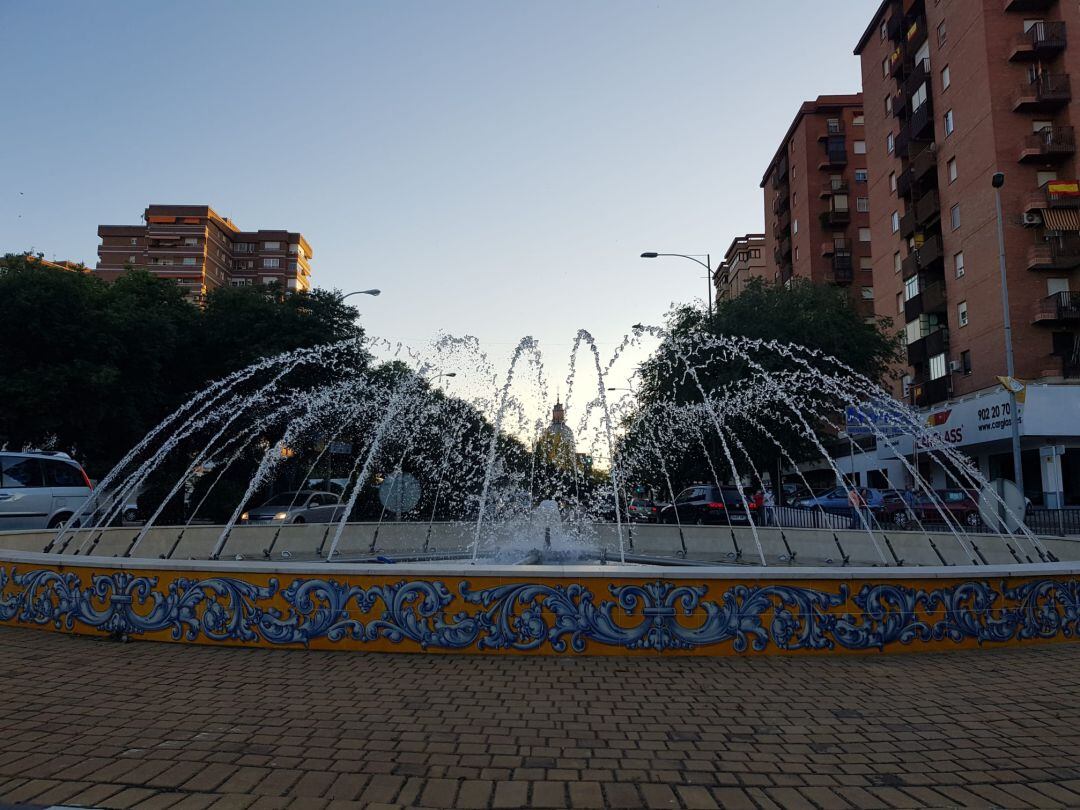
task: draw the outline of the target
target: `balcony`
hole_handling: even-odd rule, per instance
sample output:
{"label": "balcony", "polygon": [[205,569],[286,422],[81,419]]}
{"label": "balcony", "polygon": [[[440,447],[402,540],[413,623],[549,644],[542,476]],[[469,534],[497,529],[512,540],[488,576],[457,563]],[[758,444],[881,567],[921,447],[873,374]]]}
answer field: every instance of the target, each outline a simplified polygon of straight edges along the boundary
{"label": "balcony", "polygon": [[909,165],[913,181],[920,181],[930,171],[936,169],[936,158],[937,154],[935,149],[925,147],[916,154],[912,155]]}
{"label": "balcony", "polygon": [[912,62],[905,56],[904,49],[898,45],[889,55],[890,64],[889,71],[891,77],[895,78],[912,67]]}
{"label": "balcony", "polygon": [[843,180],[832,180],[823,185],[819,194],[819,198],[826,198],[836,194],[849,194],[849,185],[847,181]]}
{"label": "balcony", "polygon": [[778,249],[782,257],[790,257],[792,250],[792,245],[790,237],[785,236],[778,240]]}
{"label": "balcony", "polygon": [[848,159],[847,160],[846,144],[845,140],[842,136],[838,137],[834,136],[829,139],[826,146],[824,159],[818,166],[819,170],[824,170],[836,168],[841,168],[847,165]]}
{"label": "balcony", "polygon": [[919,16],[918,18],[908,23],[905,32],[906,46],[909,52],[913,53],[918,51],[927,38],[927,26],[924,16]]}
{"label": "balcony", "polygon": [[910,130],[907,125],[903,125],[894,140],[894,153],[896,157],[904,157],[908,155],[909,151],[909,146],[911,141]]}
{"label": "balcony", "polygon": [[1039,241],[1028,249],[1027,269],[1032,271],[1053,270],[1069,270],[1080,267],[1080,234],[1070,233],[1063,236],[1050,238],[1045,241]]}
{"label": "balcony", "polygon": [[851,213],[849,208],[835,208],[821,213],[819,218],[822,228],[847,225],[851,220]]}
{"label": "balcony", "polygon": [[843,238],[829,239],[821,244],[821,256],[828,256],[846,253],[850,254],[851,244],[849,240]]}
{"label": "balcony", "polygon": [[927,362],[931,358],[946,351],[949,344],[948,329],[941,327],[907,346],[908,363],[913,366]]}
{"label": "balcony", "polygon": [[1057,0],[1004,0],[1004,12],[1044,12],[1050,9]]}
{"label": "balcony", "polygon": [[1080,208],[1080,184],[1075,180],[1057,180],[1048,182],[1041,186],[1026,199],[1025,211],[1060,208]]}
{"label": "balcony", "polygon": [[773,175],[773,186],[774,190],[787,185],[787,181],[789,166],[787,156],[783,155],[779,160],[776,165]]}
{"label": "balcony", "polygon": [[910,170],[904,170],[897,175],[896,186],[896,192],[898,197],[908,197],[912,191],[913,179]]}
{"label": "balcony", "polygon": [[911,141],[934,140],[934,124],[932,104],[927,100],[912,112],[908,125],[909,137]]}
{"label": "balcony", "polygon": [[945,312],[946,306],[946,296],[944,284],[938,280],[925,285],[919,294],[905,302],[904,307],[905,320],[909,322],[924,314]]}
{"label": "balcony", "polygon": [[778,194],[774,199],[772,209],[774,214],[779,214],[785,211],[789,210],[790,200],[787,194]]}
{"label": "balcony", "polygon": [[790,232],[791,218],[789,211],[784,211],[779,214],[774,224],[773,234],[776,239],[779,240],[787,236]]}
{"label": "balcony", "polygon": [[913,383],[910,390],[910,404],[915,407],[926,407],[949,399],[949,379],[947,375],[937,379]]}
{"label": "balcony", "polygon": [[1022,84],[1014,100],[1013,110],[1017,112],[1052,112],[1069,103],[1071,99],[1071,86],[1069,74],[1058,74],[1042,73],[1033,81]]}
{"label": "balcony", "polygon": [[920,226],[925,226],[940,216],[940,201],[937,191],[930,191],[922,196],[918,201],[915,208],[916,218]]}
{"label": "balcony", "polygon": [[922,84],[928,82],[931,77],[930,58],[924,58],[915,63],[910,74],[904,81],[903,90],[906,96],[910,98],[918,89]]}
{"label": "balcony", "polygon": [[905,31],[903,23],[903,13],[901,8],[898,6],[893,8],[892,12],[886,21],[886,33],[888,38],[895,43],[902,41]]}
{"label": "balcony", "polygon": [[1020,152],[1019,163],[1054,163],[1063,161],[1075,154],[1076,148],[1074,130],[1073,126],[1048,126],[1026,137]]}
{"label": "balcony", "polygon": [[1045,60],[1052,59],[1067,47],[1066,25],[1064,21],[1041,21],[1032,24],[1028,30],[1014,38],[1011,52],[1009,57],[1010,61],[1020,61]]}
{"label": "balcony", "polygon": [[1032,324],[1053,324],[1080,323],[1080,292],[1074,291],[1063,291],[1048,296],[1037,303],[1032,320]]}
{"label": "balcony", "polygon": [[899,227],[899,232],[902,238],[907,239],[914,235],[917,226],[916,209],[912,206],[905,214],[900,217]]}
{"label": "balcony", "polygon": [[936,235],[924,241],[921,247],[911,252],[903,261],[901,267],[902,276],[906,280],[919,271],[933,268],[943,260],[943,254],[940,237]]}
{"label": "balcony", "polygon": [[901,90],[892,95],[890,104],[892,115],[898,119],[903,119],[908,111],[908,96]]}
{"label": "balcony", "polygon": [[838,136],[843,137],[845,131],[844,122],[840,119],[827,121],[826,130],[817,138],[821,142],[827,141],[829,138]]}
{"label": "balcony", "polygon": [[836,252],[832,258],[832,281],[836,284],[851,284],[854,278],[853,265],[853,260],[850,251],[843,249]]}

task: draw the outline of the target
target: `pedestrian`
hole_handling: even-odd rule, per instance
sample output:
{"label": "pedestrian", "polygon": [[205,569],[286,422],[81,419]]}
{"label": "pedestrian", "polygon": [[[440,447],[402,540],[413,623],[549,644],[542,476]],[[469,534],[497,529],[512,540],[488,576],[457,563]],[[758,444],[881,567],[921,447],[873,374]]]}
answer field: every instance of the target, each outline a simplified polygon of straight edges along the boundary
{"label": "pedestrian", "polygon": [[762,490],[757,490],[752,497],[751,504],[753,514],[757,516],[762,516],[759,520],[764,520],[764,494]]}
{"label": "pedestrian", "polygon": [[765,521],[766,525],[775,525],[776,521],[775,506],[775,502],[772,489],[765,489],[763,496],[763,503],[765,515]]}
{"label": "pedestrian", "polygon": [[852,516],[850,528],[855,529],[860,528],[860,518],[862,515],[862,511],[865,505],[865,501],[860,491],[857,487],[852,487],[848,493],[849,507],[851,508]]}

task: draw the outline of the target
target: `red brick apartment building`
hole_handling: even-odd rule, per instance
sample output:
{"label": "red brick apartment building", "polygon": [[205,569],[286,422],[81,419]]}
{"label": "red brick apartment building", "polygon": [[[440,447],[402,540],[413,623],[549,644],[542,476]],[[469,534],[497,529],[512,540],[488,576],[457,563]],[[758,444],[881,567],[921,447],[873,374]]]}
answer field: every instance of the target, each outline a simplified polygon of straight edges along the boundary
{"label": "red brick apartment building", "polygon": [[302,291],[311,289],[310,270],[311,248],[302,234],[283,230],[241,231],[230,219],[221,216],[208,206],[168,205],[150,205],[144,212],[144,225],[101,225],[98,229],[99,238],[97,273],[107,280],[113,280],[128,267],[145,269],[160,277],[174,280],[196,299],[215,287],[278,283],[284,289]]}
{"label": "red brick apartment building", "polygon": [[772,262],[776,283],[787,283],[792,277],[849,287],[854,302],[868,316],[872,315],[874,294],[871,267],[871,244],[863,99],[862,94],[821,96],[802,105],[779,146],[763,177],[766,257]]}
{"label": "red brick apartment building", "polygon": [[1006,371],[995,201],[991,179],[996,171],[1006,174],[1002,195],[1005,250],[1017,377],[1030,382],[1058,384],[1028,386],[1021,424],[1028,495],[1047,494],[1080,500],[1080,330],[1080,193],[1074,131],[1080,111],[1071,83],[1080,73],[1080,49],[1067,41],[1080,33],[1080,5],[1068,0],[884,0],[855,48],[862,70],[876,311],[904,325],[907,373],[894,392],[916,406],[929,408],[946,441],[965,447],[990,477],[1012,477],[1008,433],[1008,402],[996,378]]}
{"label": "red brick apartment building", "polygon": [[719,302],[737,297],[744,290],[751,279],[758,278],[771,282],[774,276],[774,272],[768,259],[765,234],[748,234],[734,239],[727,250],[723,259],[713,274],[716,301]]}

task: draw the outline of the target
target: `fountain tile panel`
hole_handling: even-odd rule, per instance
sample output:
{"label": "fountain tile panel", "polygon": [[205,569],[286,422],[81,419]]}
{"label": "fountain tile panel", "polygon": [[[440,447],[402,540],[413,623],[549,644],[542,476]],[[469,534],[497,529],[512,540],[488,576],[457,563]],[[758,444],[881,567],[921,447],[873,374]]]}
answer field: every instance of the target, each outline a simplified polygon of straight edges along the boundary
{"label": "fountain tile panel", "polygon": [[843,578],[812,580],[694,577],[692,569],[659,578],[492,577],[390,572],[385,575],[279,575],[223,566],[221,572],[124,570],[105,566],[11,563],[0,560],[0,624],[166,642],[390,652],[643,655],[820,654],[859,652],[894,652],[1071,640],[1076,636],[1080,602],[1080,581],[1071,575],[1041,575],[1032,577],[895,579]]}

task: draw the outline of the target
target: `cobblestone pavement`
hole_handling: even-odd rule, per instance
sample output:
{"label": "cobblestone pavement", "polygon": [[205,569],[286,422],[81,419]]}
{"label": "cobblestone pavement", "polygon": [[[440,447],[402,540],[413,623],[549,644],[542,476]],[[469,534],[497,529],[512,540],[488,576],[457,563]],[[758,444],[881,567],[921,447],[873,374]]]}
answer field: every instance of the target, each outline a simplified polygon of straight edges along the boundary
{"label": "cobblestone pavement", "polygon": [[391,655],[253,650],[115,642],[0,628],[0,799],[9,804],[92,806],[106,808],[334,808],[403,806],[481,808],[625,807],[736,808],[1080,807],[1080,645],[877,657],[717,659],[611,659]]}

